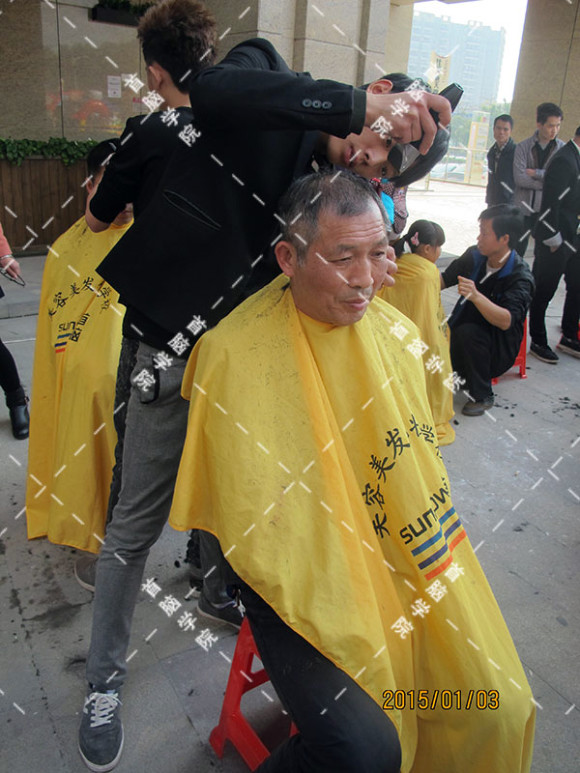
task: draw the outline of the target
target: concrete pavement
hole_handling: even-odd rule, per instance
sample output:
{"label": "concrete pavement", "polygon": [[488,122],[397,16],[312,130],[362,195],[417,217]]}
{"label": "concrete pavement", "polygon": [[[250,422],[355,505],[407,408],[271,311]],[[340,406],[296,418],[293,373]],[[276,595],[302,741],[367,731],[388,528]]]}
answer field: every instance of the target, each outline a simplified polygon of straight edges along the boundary
{"label": "concrete pavement", "polygon": [[[515,370],[501,378],[496,388],[496,407],[484,417],[466,418],[459,413],[465,397],[456,395],[456,443],[442,450],[450,475],[453,498],[510,629],[539,707],[533,773],[578,773],[580,674],[577,664],[579,624],[578,577],[580,414],[579,361],[563,354],[556,368],[529,357],[526,380],[520,380]],[[41,540],[27,542],[24,509],[27,442],[12,439],[6,409],[0,408],[1,507],[0,518],[0,610],[0,770],[13,773],[41,770],[51,773],[81,773],[86,770],[76,750],[76,736],[84,690],[84,663],[90,633],[91,595],[78,586],[72,574],[76,551]],[[220,762],[208,744],[209,732],[217,721],[236,638],[226,626],[206,624],[218,638],[207,652],[196,641],[197,632],[185,631],[144,592],[135,611],[128,682],[123,694],[126,746],[118,772],[189,773],[216,771],[239,773],[248,770],[231,746]],[[409,195],[411,220],[425,216],[442,223],[448,234],[447,247],[458,253],[475,240],[477,215],[483,207],[482,190],[432,182],[430,191],[415,188]],[[0,334],[16,357],[24,383],[30,385],[42,257],[27,257],[21,261],[26,289],[1,281],[8,297],[0,302]],[[167,529],[152,551],[145,574],[182,603],[181,612],[195,610],[195,601],[184,599],[188,589],[184,564],[185,536]],[[248,698],[250,716],[262,728],[278,723],[281,713],[271,685]],[[562,287],[547,313],[550,343],[558,341],[563,294]],[[448,309],[456,300],[454,289],[442,294]],[[513,689],[506,674],[506,690]]]}

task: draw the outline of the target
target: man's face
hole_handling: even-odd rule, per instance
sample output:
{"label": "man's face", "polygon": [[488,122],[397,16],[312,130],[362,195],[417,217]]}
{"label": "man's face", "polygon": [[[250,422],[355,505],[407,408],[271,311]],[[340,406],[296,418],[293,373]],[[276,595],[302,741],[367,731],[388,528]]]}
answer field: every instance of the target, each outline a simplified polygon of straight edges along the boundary
{"label": "man's face", "polygon": [[299,264],[294,246],[286,242],[279,242],[276,246],[276,254],[283,272],[291,278],[291,288],[296,307],[305,314],[316,320],[338,326],[350,325],[360,320],[364,315],[369,303],[381,287],[387,275],[386,251],[388,244],[385,225],[377,205],[370,203],[367,212],[351,217],[344,217],[323,210],[319,218],[318,231],[314,241],[309,244],[304,262]]}
{"label": "man's face", "polygon": [[541,143],[547,143],[556,138],[561,126],[561,118],[554,116],[550,116],[545,123],[538,123],[537,125],[539,137]]}
{"label": "man's face", "polygon": [[509,249],[508,243],[509,239],[508,234],[498,239],[493,229],[491,219],[481,219],[479,222],[479,233],[477,241],[477,245],[479,250],[482,254],[490,259],[498,258],[502,258]]}
{"label": "man's face", "polygon": [[[374,177],[381,178],[385,177],[390,179],[396,176],[399,172],[387,161],[392,145],[391,139],[386,137],[386,133],[373,130],[365,126],[361,134],[350,133],[345,139],[327,134],[326,156],[331,163],[350,170],[365,178],[370,179]],[[388,94],[392,89],[392,81],[381,79],[369,85],[368,90],[371,93]]]}
{"label": "man's face", "polygon": [[326,150],[327,159],[333,164],[348,169],[365,178],[386,178],[393,179],[399,172],[389,163],[388,158],[392,145],[392,140],[383,137],[378,133],[365,126],[361,134],[350,133],[345,139],[329,135]]}
{"label": "man's face", "polygon": [[494,138],[498,145],[498,146],[502,147],[506,144],[509,139],[511,135],[511,124],[507,121],[499,120],[494,123],[493,134]]}

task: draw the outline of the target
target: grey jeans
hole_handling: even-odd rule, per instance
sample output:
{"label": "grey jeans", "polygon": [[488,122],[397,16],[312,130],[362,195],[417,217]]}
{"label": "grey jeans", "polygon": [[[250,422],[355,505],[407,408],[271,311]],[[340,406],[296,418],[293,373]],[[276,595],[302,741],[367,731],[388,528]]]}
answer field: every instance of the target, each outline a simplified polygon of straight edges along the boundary
{"label": "grey jeans", "polygon": [[[126,655],[130,636],[132,619],[149,551],[160,535],[167,520],[186,432],[188,404],[179,394],[186,362],[174,357],[172,365],[165,370],[155,368],[154,357],[158,350],[145,344],[124,340],[118,369],[117,399],[125,400],[126,406],[117,415],[118,447],[116,455],[116,483],[111,487],[110,518],[97,564],[91,641],[87,663],[87,680],[100,691],[119,688],[123,683],[126,673]],[[224,570],[225,562],[217,539],[205,532],[201,537],[202,568],[208,575],[204,582],[204,593],[210,602],[218,604],[228,600],[225,589]],[[146,389],[138,386],[139,376],[144,370],[155,377],[155,382]]]}
{"label": "grey jeans", "polygon": [[[87,680],[99,690],[114,689],[122,685],[126,671],[126,656],[133,614],[149,550],[158,538],[167,520],[186,431],[188,403],[179,395],[185,362],[174,357],[172,365],[165,370],[155,368],[153,359],[158,350],[140,342],[136,355],[127,409],[123,446],[121,488],[97,563],[91,643],[87,663]],[[146,389],[138,387],[136,379],[144,369],[155,377],[155,384]],[[119,373],[127,378],[127,369],[120,367]]]}

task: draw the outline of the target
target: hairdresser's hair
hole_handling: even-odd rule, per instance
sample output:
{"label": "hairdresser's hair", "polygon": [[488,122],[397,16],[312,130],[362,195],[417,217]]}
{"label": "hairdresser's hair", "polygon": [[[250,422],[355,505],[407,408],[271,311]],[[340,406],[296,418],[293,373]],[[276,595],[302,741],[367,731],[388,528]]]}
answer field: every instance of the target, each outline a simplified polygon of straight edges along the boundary
{"label": "hairdresser's hair", "polygon": [[148,9],[140,21],[137,31],[146,64],[150,65],[156,62],[168,72],[179,92],[186,93],[190,90],[191,81],[199,71],[215,63],[217,28],[215,18],[202,2],[195,0],[163,0]]}
{"label": "hairdresser's hair", "polygon": [[537,106],[536,121],[541,124],[545,124],[550,117],[555,117],[563,119],[563,113],[560,107],[554,103],[544,102]]}

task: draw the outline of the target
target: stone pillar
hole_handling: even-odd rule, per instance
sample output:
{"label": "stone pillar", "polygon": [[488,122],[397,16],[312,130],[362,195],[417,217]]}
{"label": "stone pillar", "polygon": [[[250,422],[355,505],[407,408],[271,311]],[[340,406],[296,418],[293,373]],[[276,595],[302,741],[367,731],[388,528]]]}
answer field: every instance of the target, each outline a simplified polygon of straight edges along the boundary
{"label": "stone pillar", "polygon": [[515,120],[514,137],[519,141],[531,135],[536,127],[535,113],[538,104],[547,101],[553,102],[561,106],[564,116],[560,137],[565,140],[571,139],[580,121],[580,0],[529,0],[527,11],[511,113]]}
{"label": "stone pillar", "polygon": [[[396,5],[392,3],[390,9],[389,22],[387,32],[385,48],[385,72],[407,72],[414,9],[414,5]],[[411,74],[415,76],[416,72]]]}
{"label": "stone pillar", "polygon": [[389,0],[319,0],[315,4],[305,0],[258,0],[240,19],[244,4],[238,3],[234,12],[230,0],[207,0],[209,6],[216,15],[220,30],[229,30],[220,47],[221,56],[238,43],[254,35],[269,39],[292,68],[299,71],[310,71],[315,78],[330,78],[352,84],[359,84],[373,79],[384,73],[385,58],[384,49],[389,20]]}
{"label": "stone pillar", "polygon": [[2,66],[0,70],[0,92],[2,104],[2,115],[0,119],[0,138],[48,139],[51,135],[60,136],[62,132],[61,112],[57,106],[60,96],[60,75],[57,21],[55,10],[36,0],[20,0],[11,4],[4,2],[0,19],[0,50],[2,54]]}

